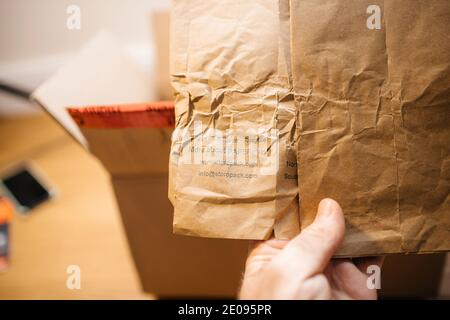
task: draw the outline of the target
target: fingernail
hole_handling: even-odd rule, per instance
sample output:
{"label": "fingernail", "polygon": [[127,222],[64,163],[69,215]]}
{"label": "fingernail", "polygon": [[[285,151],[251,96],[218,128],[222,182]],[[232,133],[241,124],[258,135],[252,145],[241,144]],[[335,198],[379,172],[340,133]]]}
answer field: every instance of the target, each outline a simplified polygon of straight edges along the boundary
{"label": "fingernail", "polygon": [[321,200],[319,204],[318,211],[316,218],[319,219],[327,219],[333,216],[336,212],[340,210],[340,206],[337,203],[337,202],[331,199],[326,198],[326,199]]}

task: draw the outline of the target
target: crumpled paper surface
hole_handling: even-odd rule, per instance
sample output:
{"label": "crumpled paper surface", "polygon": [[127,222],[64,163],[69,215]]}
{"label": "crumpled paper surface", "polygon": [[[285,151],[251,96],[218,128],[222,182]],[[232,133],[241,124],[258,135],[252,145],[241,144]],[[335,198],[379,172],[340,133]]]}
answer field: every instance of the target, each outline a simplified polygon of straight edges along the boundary
{"label": "crumpled paper surface", "polygon": [[[345,241],[337,255],[346,256],[371,255],[388,253],[445,251],[450,249],[450,45],[449,37],[450,2],[437,0],[429,1],[356,1],[352,2],[291,0],[292,41],[294,89],[299,113],[298,121],[299,143],[298,149],[301,226],[306,227],[314,219],[318,202],[324,197],[332,197],[340,203],[344,211],[347,225]],[[371,5],[378,5],[381,10],[381,29],[366,28],[367,15],[364,11]]]}
{"label": "crumpled paper surface", "polygon": [[[347,226],[345,240],[337,256],[358,256],[404,252],[429,252],[450,250],[450,43],[449,39],[450,3],[445,0],[417,1],[332,1],[320,2],[311,0],[271,1],[212,1],[175,1],[172,13],[171,77],[176,94],[176,131],[189,132],[188,138],[173,138],[170,168],[170,197],[175,208],[174,233],[209,237],[267,239],[274,232],[275,238],[290,238],[313,221],[319,201],[326,196],[336,199],[343,207]],[[209,128],[236,131],[249,128],[278,129],[278,172],[266,173],[264,164],[252,167],[186,163],[179,158],[195,152],[195,121],[201,121],[203,133]],[[379,30],[367,28],[368,6],[380,7],[381,23]],[[253,174],[247,179],[218,176],[228,173]],[[212,147],[207,141],[203,147]],[[214,172],[205,176],[202,172]]]}
{"label": "crumpled paper surface", "polygon": [[[171,151],[169,196],[174,206],[174,233],[199,236],[229,238],[268,239],[274,231],[276,238],[290,238],[299,232],[298,199],[295,134],[296,110],[289,77],[287,55],[280,36],[285,36],[283,28],[289,30],[289,23],[281,23],[279,17],[279,4],[275,1],[213,1],[175,1],[172,8],[171,59],[171,71],[172,83],[175,90],[176,124]],[[208,162],[207,148],[218,150],[217,141],[200,141],[201,155],[194,143],[195,137],[206,136],[209,129],[220,130],[224,140],[237,138],[231,147],[236,152],[241,151],[246,155],[243,165],[237,161],[237,153],[228,163]],[[249,165],[250,150],[248,130],[261,130],[257,135],[259,148],[266,144],[267,157],[263,157],[253,166]],[[269,139],[273,131],[278,132],[276,141]],[[245,142],[239,147],[238,136],[244,136]],[[196,130],[201,123],[200,135]]]}

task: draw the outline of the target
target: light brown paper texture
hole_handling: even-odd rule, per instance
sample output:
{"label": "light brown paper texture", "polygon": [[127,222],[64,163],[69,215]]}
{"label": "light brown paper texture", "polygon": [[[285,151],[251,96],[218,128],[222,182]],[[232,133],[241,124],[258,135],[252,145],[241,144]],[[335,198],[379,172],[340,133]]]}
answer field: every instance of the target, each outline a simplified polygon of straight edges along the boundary
{"label": "light brown paper texture", "polygon": [[[174,3],[172,15],[172,82],[176,92],[176,127],[192,131],[197,118],[207,125],[202,128],[280,128],[279,151],[280,171],[272,175],[258,175],[260,168],[229,167],[227,172],[243,172],[257,174],[253,179],[235,179],[199,177],[198,173],[206,170],[219,172],[224,169],[213,165],[179,164],[180,150],[189,150],[189,141],[174,139],[172,143],[170,196],[175,208],[174,227],[175,233],[211,237],[267,239],[274,228],[276,238],[290,238],[297,230],[297,216],[291,200],[297,196],[293,184],[283,177],[291,164],[298,169],[298,186],[300,197],[300,224],[303,229],[313,221],[319,201],[326,196],[336,199],[344,209],[347,225],[346,237],[338,256],[358,256],[406,252],[429,252],[450,250],[450,66],[450,43],[449,39],[450,3],[446,1],[340,1],[335,0],[324,2],[308,0],[242,2],[238,1],[205,2],[192,0]],[[379,8],[380,24],[374,28],[371,16]],[[291,149],[297,149],[298,167],[291,155]],[[296,124],[292,124],[292,116],[296,113]]]}
{"label": "light brown paper texture", "polygon": [[[281,35],[285,36],[283,29],[289,30],[289,23],[280,23],[278,1],[254,1],[250,2],[228,1],[175,1],[172,8],[171,59],[171,72],[176,100],[176,131],[173,137],[170,166],[170,186],[169,195],[174,207],[174,231],[178,234],[212,237],[256,239],[268,239],[274,231],[277,238],[290,238],[299,232],[297,173],[295,148],[295,106],[289,79],[287,53],[281,40]],[[252,142],[258,146],[256,163],[250,162]],[[197,141],[202,137],[208,136],[208,130],[216,130],[211,141]],[[231,159],[225,152],[232,149]],[[243,155],[243,162],[238,160],[239,154]],[[271,139],[275,131],[277,139]],[[207,160],[217,156],[213,162]],[[240,145],[239,138],[244,139]]]}
{"label": "light brown paper texture", "polygon": [[[450,3],[446,1],[362,1],[321,1],[291,0],[291,15],[294,86],[299,116],[298,120],[299,142],[298,155],[302,229],[311,223],[315,215],[318,202],[325,197],[332,197],[340,203],[344,211],[347,223],[346,236],[338,255],[347,256],[371,255],[387,253],[444,251],[450,248],[450,47],[448,23],[450,19]],[[382,19],[380,29],[370,29],[365,25],[369,16],[365,10],[371,5],[379,5]]]}

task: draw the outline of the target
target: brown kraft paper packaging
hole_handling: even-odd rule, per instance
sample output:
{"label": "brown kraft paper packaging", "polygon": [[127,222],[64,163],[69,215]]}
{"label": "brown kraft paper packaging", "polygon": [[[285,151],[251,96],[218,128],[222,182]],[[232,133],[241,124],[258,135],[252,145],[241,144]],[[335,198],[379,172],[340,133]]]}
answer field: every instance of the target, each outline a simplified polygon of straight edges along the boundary
{"label": "brown kraft paper packaging", "polygon": [[[450,45],[448,24],[450,20],[450,1],[329,1],[325,2],[298,0],[291,0],[292,49],[294,89],[299,112],[298,123],[299,141],[298,150],[301,229],[313,221],[319,200],[325,197],[332,197],[340,203],[345,214],[347,226],[345,240],[337,256],[356,256],[397,253],[446,251],[450,249]],[[368,17],[378,12],[381,18],[379,26]]]}
{"label": "brown kraft paper packaging", "polygon": [[[450,249],[450,110],[450,49],[448,31],[450,5],[448,1],[376,1],[321,1],[294,0],[242,3],[238,1],[205,2],[199,1],[175,1],[172,12],[171,76],[176,95],[176,132],[172,142],[169,195],[175,208],[174,233],[208,237],[267,239],[274,232],[275,238],[290,238],[298,232],[299,217],[302,230],[313,221],[319,201],[326,196],[336,199],[343,208],[347,225],[346,238],[337,256],[358,256],[393,253],[446,251]],[[266,133],[278,128],[278,139],[267,139],[270,151],[278,147],[278,171],[267,173],[265,163],[254,166],[220,164],[195,161],[196,151],[210,148],[215,144],[207,141],[197,145],[194,139],[211,128],[235,134],[239,129],[258,128]],[[237,141],[233,147],[237,154],[242,148],[248,153],[249,137],[241,149]],[[231,178],[226,175],[247,174],[252,178]],[[296,171],[298,169],[298,185],[292,181]],[[300,200],[300,214],[293,202]],[[188,155],[188,161],[179,161]]]}
{"label": "brown kraft paper packaging", "polygon": [[175,1],[172,8],[171,53],[171,69],[172,83],[175,90],[176,116],[176,127],[171,148],[169,196],[174,206],[174,232],[180,234],[208,237],[253,239],[268,239],[274,231],[276,238],[290,238],[299,232],[298,199],[295,136],[295,107],[289,77],[287,55],[279,37],[289,32],[289,23],[280,23],[278,1],[254,1],[250,2],[228,1],[192,1]]}

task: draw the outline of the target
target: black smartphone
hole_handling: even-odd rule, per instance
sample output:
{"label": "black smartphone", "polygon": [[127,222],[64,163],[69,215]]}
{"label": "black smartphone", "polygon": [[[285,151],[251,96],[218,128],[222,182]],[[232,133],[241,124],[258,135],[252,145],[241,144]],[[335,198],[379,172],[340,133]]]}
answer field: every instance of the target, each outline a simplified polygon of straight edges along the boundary
{"label": "black smartphone", "polygon": [[49,186],[42,181],[42,179],[31,166],[20,166],[16,168],[3,175],[0,181],[0,192],[3,191],[7,197],[11,199],[20,213],[26,213],[28,212],[42,203],[47,201],[52,198],[53,194]]}

